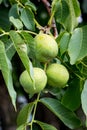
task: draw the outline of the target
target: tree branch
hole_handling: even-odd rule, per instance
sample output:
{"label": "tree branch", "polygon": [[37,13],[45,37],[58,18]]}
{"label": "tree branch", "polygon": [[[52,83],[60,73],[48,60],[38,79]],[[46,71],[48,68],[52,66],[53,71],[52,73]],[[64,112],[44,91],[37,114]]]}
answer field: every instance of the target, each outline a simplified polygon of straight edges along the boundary
{"label": "tree branch", "polygon": [[[49,16],[51,16],[51,6],[49,2],[47,1],[49,0],[41,0],[44,4],[48,12]],[[57,37],[58,35],[58,33],[56,25],[55,19],[53,18],[51,27],[53,28],[54,37]]]}

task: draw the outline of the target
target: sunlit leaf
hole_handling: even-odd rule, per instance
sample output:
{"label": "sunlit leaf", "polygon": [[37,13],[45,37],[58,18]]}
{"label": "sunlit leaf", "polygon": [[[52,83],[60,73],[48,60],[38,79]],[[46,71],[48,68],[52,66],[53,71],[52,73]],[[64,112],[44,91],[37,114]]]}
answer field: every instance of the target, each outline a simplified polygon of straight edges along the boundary
{"label": "sunlit leaf", "polygon": [[15,19],[12,15],[10,18],[10,21],[18,30],[23,28],[23,26],[22,22],[18,19]]}

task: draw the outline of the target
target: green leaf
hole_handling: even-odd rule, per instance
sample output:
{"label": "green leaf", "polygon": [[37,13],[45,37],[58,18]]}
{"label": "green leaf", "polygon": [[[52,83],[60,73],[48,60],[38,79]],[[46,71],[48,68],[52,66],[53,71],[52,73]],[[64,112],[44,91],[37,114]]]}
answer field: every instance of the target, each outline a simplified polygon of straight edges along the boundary
{"label": "green leaf", "polygon": [[87,80],[87,65],[85,66],[83,65],[81,69],[81,73],[83,77],[84,76]]}
{"label": "green leaf", "polygon": [[73,5],[76,17],[79,17],[81,15],[80,4],[78,0],[72,0]]}
{"label": "green leaf", "polygon": [[23,25],[20,19],[19,18],[19,10],[17,9],[19,9],[17,4],[13,4],[10,10],[9,11],[9,19],[10,21],[18,30],[23,28]]}
{"label": "green leaf", "polygon": [[30,8],[34,11],[36,11],[36,6],[34,5],[35,4],[30,1],[28,1],[25,3],[25,7],[26,6]]}
{"label": "green leaf", "polygon": [[[55,7],[53,11],[55,11],[55,13],[53,12],[51,13],[54,13],[55,18],[58,23],[61,23],[66,29],[65,24],[65,23],[69,14],[69,8],[67,3],[66,0],[60,0],[62,1],[58,1],[56,2],[55,0],[55,4],[54,8],[56,5],[56,8]],[[54,10],[56,9],[56,11]],[[54,5],[54,4],[53,3],[53,5]]]}
{"label": "green leaf", "polygon": [[87,79],[84,84],[84,87],[82,91],[81,98],[82,108],[86,116],[87,116]]}
{"label": "green leaf", "polygon": [[1,4],[3,0],[0,0],[0,4]]}
{"label": "green leaf", "polygon": [[61,100],[64,94],[65,94],[65,91],[66,90],[55,87],[52,88],[52,87],[49,88],[45,90],[50,93],[50,94],[54,96],[59,100]]}
{"label": "green leaf", "polygon": [[21,15],[20,17],[24,24],[27,29],[34,31],[35,29],[34,17],[33,13],[30,9],[24,8],[23,10],[22,8]]}
{"label": "green leaf", "polygon": [[19,34],[21,34],[27,44],[29,57],[33,59],[34,57],[35,59],[35,42],[34,38],[28,33],[23,31]]}
{"label": "green leaf", "polygon": [[[67,1],[69,6],[69,12],[70,10],[69,16],[67,20],[68,24],[67,22],[66,25],[67,29],[71,31],[72,32],[74,28],[78,25],[77,16],[81,16],[80,15],[80,11],[79,13],[80,7],[76,1],[78,0],[69,0]],[[77,10],[78,8],[78,12]],[[77,14],[78,14],[79,15],[77,15]],[[70,26],[69,27],[69,25],[70,25]]]}
{"label": "green leaf", "polygon": [[36,122],[39,126],[40,124],[40,126],[42,129],[43,130],[57,130],[55,127],[46,123],[44,123],[40,121],[35,120],[35,124]]}
{"label": "green leaf", "polygon": [[20,3],[24,4],[29,0],[20,0]]}
{"label": "green leaf", "polygon": [[60,0],[53,0],[52,3],[52,8],[51,9],[53,15],[57,10],[60,3]]}
{"label": "green leaf", "polygon": [[22,23],[19,19],[15,19],[12,15],[10,18],[10,22],[19,30],[23,28],[23,25]]}
{"label": "green leaf", "polygon": [[[16,50],[13,43],[9,37],[7,36],[9,35],[3,35],[5,36],[1,37],[1,41],[3,42],[5,46],[6,54],[10,61],[12,60],[12,58],[14,55],[16,51]],[[0,30],[3,32],[4,32],[4,30]]]}
{"label": "green leaf", "polygon": [[8,58],[5,51],[4,43],[1,41],[0,42],[0,65],[2,74],[6,84],[8,91],[12,101],[13,105],[15,108],[16,110],[16,93],[13,86],[12,75],[12,68],[11,63]]}
{"label": "green leaf", "polygon": [[60,46],[60,52],[62,56],[66,51],[67,51],[70,38],[70,34],[66,32],[64,33],[63,34],[59,42]]}
{"label": "green leaf", "polygon": [[78,108],[79,108],[81,101],[80,97],[81,99],[80,85],[80,80],[76,79],[74,79],[69,86],[62,99],[62,104],[66,107],[72,111],[74,111]]}
{"label": "green leaf", "polygon": [[27,125],[27,123],[28,123],[30,119],[30,115],[32,111],[34,104],[34,102],[30,103],[24,106],[19,113],[17,119],[17,126],[21,126],[23,124]]}
{"label": "green leaf", "polygon": [[81,75],[84,79],[87,79],[87,57],[83,58],[83,60],[77,63],[76,66],[79,71]]}
{"label": "green leaf", "polygon": [[17,19],[19,18],[18,9],[18,5],[17,4],[13,4],[10,10],[9,11],[9,17],[13,16],[16,20]]}
{"label": "green leaf", "polygon": [[81,123],[77,116],[76,117],[75,113],[64,107],[65,106],[61,104],[57,99],[49,98],[43,98],[39,101],[42,103],[50,110],[60,119],[63,123],[71,129],[76,129],[74,128],[80,127]]}
{"label": "green leaf", "polygon": [[27,47],[25,43],[24,42],[24,41],[18,33],[14,31],[10,31],[10,33],[9,33],[14,45],[17,52],[24,66],[28,72],[32,80],[34,81],[33,74],[33,67],[31,62],[28,57],[27,52]]}
{"label": "green leaf", "polygon": [[[16,4],[17,2],[13,0],[9,0],[10,5]],[[6,3],[6,0],[2,0],[5,1]]]}
{"label": "green leaf", "polygon": [[16,51],[13,44],[11,40],[9,39],[6,43],[5,47],[6,49],[6,54],[9,59],[10,61],[14,55]]}
{"label": "green leaf", "polygon": [[80,62],[80,66],[78,63],[78,67],[82,75],[83,76],[84,76],[86,80],[87,78],[87,57],[86,57]]}
{"label": "green leaf", "polygon": [[72,65],[76,63],[78,61],[82,59],[86,56],[87,56],[87,41],[86,43],[87,39],[87,34],[86,36],[87,32],[87,26],[83,26],[83,27],[75,29],[72,34],[69,44],[68,51],[70,58],[70,62]]}
{"label": "green leaf", "polygon": [[72,32],[74,28],[78,25],[77,16],[80,16],[80,7],[77,1],[75,0],[63,0],[59,1],[55,0],[55,3],[54,0],[52,6],[53,4],[52,13],[53,15],[54,13],[55,18],[58,23],[62,24],[63,27],[70,32]]}
{"label": "green leaf", "polygon": [[20,126],[15,130],[26,130],[26,127],[24,125],[22,125]]}

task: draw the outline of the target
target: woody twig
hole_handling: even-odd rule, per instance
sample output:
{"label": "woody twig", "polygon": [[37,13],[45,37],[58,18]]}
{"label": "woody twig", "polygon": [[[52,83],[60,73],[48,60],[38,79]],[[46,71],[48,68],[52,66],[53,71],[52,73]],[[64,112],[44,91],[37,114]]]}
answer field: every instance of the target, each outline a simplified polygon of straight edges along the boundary
{"label": "woody twig", "polygon": [[[58,35],[58,33],[55,20],[53,17],[52,21],[51,26],[53,29],[54,37],[57,37]],[[51,16],[51,6],[49,2],[47,1],[49,0],[41,0],[44,4],[47,10],[49,15]],[[48,27],[49,27],[49,26],[48,25]]]}

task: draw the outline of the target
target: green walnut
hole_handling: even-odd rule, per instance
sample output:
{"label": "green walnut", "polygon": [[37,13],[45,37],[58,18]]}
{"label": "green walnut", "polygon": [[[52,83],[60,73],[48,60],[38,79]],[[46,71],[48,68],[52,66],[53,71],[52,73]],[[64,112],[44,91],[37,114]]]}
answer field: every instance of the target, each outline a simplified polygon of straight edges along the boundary
{"label": "green walnut", "polygon": [[49,35],[45,34],[41,33],[43,34],[39,34],[35,37],[35,41],[36,45],[35,43],[36,47],[36,59],[41,62],[47,62],[56,57],[58,53],[58,47],[57,43],[53,37]]}
{"label": "green walnut", "polygon": [[69,73],[65,66],[61,65],[62,64],[52,63],[54,64],[50,64],[47,69],[46,72],[48,80],[48,84],[53,87],[64,88],[66,85],[69,79]]}
{"label": "green walnut", "polygon": [[20,76],[20,80],[19,78],[20,83],[24,89],[25,91],[26,92],[32,95],[36,93],[38,93],[45,88],[47,81],[47,77],[44,71],[45,70],[43,70],[40,68],[38,68],[34,67],[34,75],[35,83],[35,87],[34,89],[32,81],[30,77],[30,76],[26,70],[23,72],[22,73]]}

